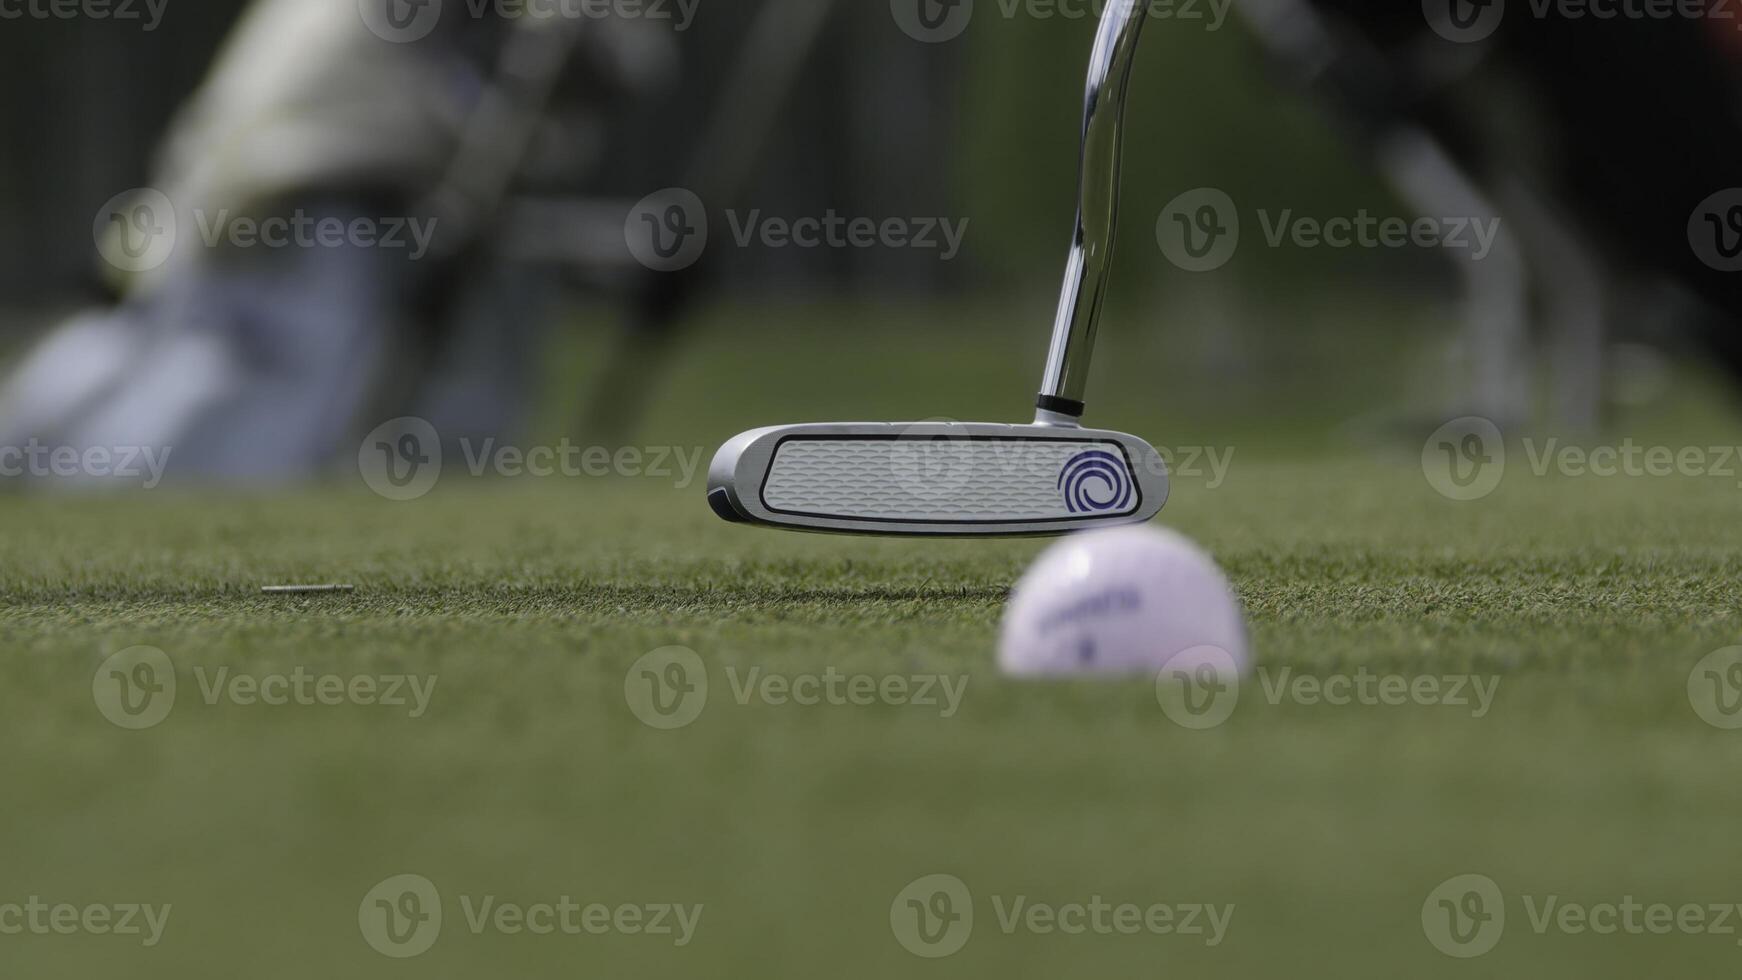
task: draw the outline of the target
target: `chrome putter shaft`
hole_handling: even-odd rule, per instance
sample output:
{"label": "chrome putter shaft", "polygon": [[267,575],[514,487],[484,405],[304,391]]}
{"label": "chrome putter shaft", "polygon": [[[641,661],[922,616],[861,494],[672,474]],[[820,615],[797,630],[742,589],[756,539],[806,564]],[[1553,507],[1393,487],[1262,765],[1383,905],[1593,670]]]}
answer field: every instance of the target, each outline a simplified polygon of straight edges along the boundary
{"label": "chrome putter shaft", "polygon": [[1148,11],[1148,0],[1111,0],[1101,20],[1090,61],[1084,101],[1077,220],[1038,403],[1037,424],[1075,425],[1083,414],[1087,378],[1115,243],[1126,94],[1139,39]]}

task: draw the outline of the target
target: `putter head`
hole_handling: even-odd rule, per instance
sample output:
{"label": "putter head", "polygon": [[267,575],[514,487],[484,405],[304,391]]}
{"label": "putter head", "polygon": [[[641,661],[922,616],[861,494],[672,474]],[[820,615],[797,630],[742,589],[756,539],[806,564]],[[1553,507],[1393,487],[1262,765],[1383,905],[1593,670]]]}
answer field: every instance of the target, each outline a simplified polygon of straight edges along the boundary
{"label": "putter head", "polygon": [[1158,452],[1145,441],[1124,433],[1059,426],[944,422],[913,423],[829,423],[767,427],[743,433],[723,445],[710,466],[708,500],[715,513],[729,521],[806,531],[909,536],[1036,536],[1148,521],[1160,511],[1169,492],[1165,466]]}

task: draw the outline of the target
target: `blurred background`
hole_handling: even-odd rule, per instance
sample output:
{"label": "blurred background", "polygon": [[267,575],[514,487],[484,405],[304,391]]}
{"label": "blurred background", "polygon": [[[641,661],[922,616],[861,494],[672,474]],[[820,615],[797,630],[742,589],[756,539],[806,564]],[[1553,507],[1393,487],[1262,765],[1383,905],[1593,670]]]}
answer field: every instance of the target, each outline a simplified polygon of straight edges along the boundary
{"label": "blurred background", "polygon": [[[1165,718],[1152,683],[1032,685],[1000,677],[991,658],[1009,590],[1046,542],[871,539],[777,534],[720,522],[703,500],[706,460],[721,440],[752,426],[826,419],[1029,420],[1072,231],[1085,70],[1101,4],[1066,0],[600,0],[604,17],[510,18],[510,0],[167,0],[150,29],[103,1],[0,6],[0,492],[0,523],[0,762],[0,928],[16,902],[174,904],[160,948],[109,935],[0,935],[0,975],[187,977],[217,962],[246,977],[757,976],[1537,976],[1734,972],[1735,936],[1543,932],[1522,900],[1734,902],[1742,678],[1698,666],[1737,643],[1737,346],[1742,247],[1736,24],[1719,2],[1603,19],[1522,0],[1155,0],[1131,82],[1121,225],[1085,421],[1145,437],[1174,460],[1164,523],[1204,545],[1240,593],[1263,674],[1226,728],[1190,732]],[[1225,946],[1161,937],[1071,937],[1000,929],[991,897],[1236,903]],[[461,900],[707,903],[695,945],[469,928]],[[971,680],[961,714],[739,700],[742,678],[824,672]],[[1266,695],[1275,681],[1358,673],[1497,684],[1490,715],[1441,704],[1327,706]],[[969,881],[980,912],[973,943],[954,958],[921,960],[892,930],[891,903],[924,874]],[[625,695],[642,656],[679,644],[707,662],[713,703],[686,731],[644,725]],[[440,678],[426,716],[364,703],[275,705],[215,688],[287,676]],[[1491,874],[1510,899],[1505,941],[1477,963],[1435,942],[1423,902],[1467,873]],[[374,945],[368,901],[407,872],[440,887],[448,930],[422,959]],[[662,451],[666,467],[471,481],[478,453],[563,446]],[[366,467],[409,417],[444,444],[440,486]],[[169,662],[145,707],[174,710],[140,731],[103,711],[141,675],[111,668],[142,649]],[[1559,450],[1632,445],[1672,454],[1676,473],[1603,477]],[[52,493],[108,480],[126,449],[146,449],[178,493]],[[871,223],[870,244],[791,241],[834,220]],[[262,585],[353,584],[354,593],[263,596]],[[67,477],[30,449],[74,452]],[[1463,462],[1491,484],[1465,495]]]}
{"label": "blurred background", "polygon": [[[516,17],[456,0],[138,5],[135,18],[24,17],[0,32],[9,148],[0,194],[0,342],[14,371],[0,395],[0,433],[7,444],[176,446],[176,476],[281,483],[330,470],[377,423],[407,414],[432,421],[444,438],[556,431],[604,444],[630,440],[671,399],[670,373],[705,337],[878,336],[991,351],[1038,370],[1072,220],[1084,65],[1101,4],[782,2],[680,5],[599,16]],[[1251,421],[1261,442],[1284,412],[1318,440],[1410,446],[1449,417],[1478,414],[1506,430],[1591,434],[1624,419],[1678,420],[1672,378],[1723,386],[1739,365],[1732,241],[1742,241],[1742,196],[1726,184],[1738,158],[1734,26],[1715,17],[1596,20],[1461,4],[1399,12],[1354,0],[1244,0],[1239,4],[1166,5],[1151,22],[1133,82],[1122,221],[1100,377],[1140,356],[1139,380],[1094,389],[1201,428]],[[689,191],[711,234],[674,264],[636,251],[637,218],[669,187]],[[796,248],[779,228],[834,218],[899,224],[900,238]],[[368,227],[318,246],[265,247],[249,236],[272,217]],[[1207,199],[1239,233],[1207,265],[1181,250]],[[916,398],[895,401],[898,417],[939,414]],[[1022,381],[1002,417],[1023,415]],[[1378,221],[1410,231],[1380,243]]]}

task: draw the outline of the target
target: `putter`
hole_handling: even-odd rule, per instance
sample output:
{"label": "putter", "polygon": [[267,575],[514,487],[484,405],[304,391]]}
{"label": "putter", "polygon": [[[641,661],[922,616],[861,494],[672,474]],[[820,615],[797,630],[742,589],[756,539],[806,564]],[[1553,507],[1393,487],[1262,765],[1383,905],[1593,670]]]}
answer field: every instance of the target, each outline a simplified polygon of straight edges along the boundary
{"label": "putter", "polygon": [[709,469],[708,502],[727,521],[804,531],[914,536],[1037,536],[1147,521],[1160,511],[1169,492],[1165,466],[1157,450],[1135,435],[1081,428],[1088,368],[1114,243],[1124,99],[1148,4],[1119,0],[1109,4],[1100,22],[1088,72],[1082,140],[1077,222],[1034,423],[1028,425],[954,422],[801,424],[760,428],[736,436],[721,447]]}

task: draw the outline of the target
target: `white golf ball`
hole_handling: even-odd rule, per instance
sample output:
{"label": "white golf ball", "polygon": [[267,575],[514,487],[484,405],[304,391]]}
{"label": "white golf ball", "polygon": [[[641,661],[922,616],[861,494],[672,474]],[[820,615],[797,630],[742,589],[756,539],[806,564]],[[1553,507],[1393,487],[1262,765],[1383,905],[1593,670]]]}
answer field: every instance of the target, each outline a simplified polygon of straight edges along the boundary
{"label": "white golf ball", "polygon": [[1206,669],[1223,678],[1237,678],[1250,664],[1241,605],[1221,570],[1205,552],[1177,532],[1139,525],[1070,536],[1042,553],[1015,587],[1003,620],[999,657],[1003,671],[1017,676],[1116,675],[1156,675],[1164,668],[1201,674]]}

